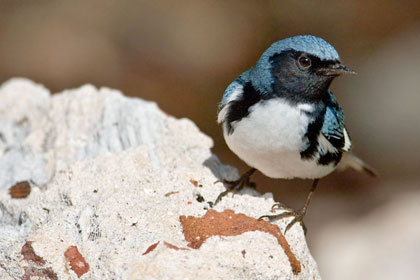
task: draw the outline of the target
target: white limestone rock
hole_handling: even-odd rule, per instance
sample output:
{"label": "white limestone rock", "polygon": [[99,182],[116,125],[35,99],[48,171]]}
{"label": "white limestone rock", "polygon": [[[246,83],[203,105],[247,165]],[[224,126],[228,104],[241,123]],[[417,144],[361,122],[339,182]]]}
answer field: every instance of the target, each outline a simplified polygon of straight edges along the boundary
{"label": "white limestone rock", "polygon": [[[214,182],[221,178],[234,179],[239,175],[234,168],[222,165],[211,152],[212,140],[200,132],[190,120],[173,118],[160,111],[155,103],[125,97],[118,91],[105,88],[97,89],[90,85],[53,95],[46,89],[28,80],[16,79],[4,83],[0,90],[0,279],[29,279],[32,275],[45,279],[100,279],[320,279],[316,264],[308,250],[302,229],[295,225],[285,236],[292,252],[287,254],[274,235],[260,230],[251,230],[230,236],[211,236],[197,250],[188,246],[180,216],[201,217],[210,211],[208,201],[213,201],[224,188],[223,184]],[[255,218],[268,213],[274,201],[271,194],[261,195],[249,188],[239,194],[225,197],[214,209],[219,212],[229,209]],[[30,195],[23,199],[12,199],[7,188],[22,180],[30,181],[32,188]],[[292,270],[291,256],[295,256],[301,271]],[[277,223],[283,233],[288,221],[283,219]]]}

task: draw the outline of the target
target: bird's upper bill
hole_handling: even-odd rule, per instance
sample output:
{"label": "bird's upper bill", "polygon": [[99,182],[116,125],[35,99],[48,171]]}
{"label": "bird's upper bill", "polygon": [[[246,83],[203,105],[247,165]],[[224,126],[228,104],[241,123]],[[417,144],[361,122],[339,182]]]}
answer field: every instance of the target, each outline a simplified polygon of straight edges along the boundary
{"label": "bird's upper bill", "polygon": [[322,75],[335,77],[340,75],[343,74],[351,74],[356,75],[357,73],[353,70],[347,67],[339,62],[336,62],[338,63],[328,65],[328,66],[318,69],[318,73]]}

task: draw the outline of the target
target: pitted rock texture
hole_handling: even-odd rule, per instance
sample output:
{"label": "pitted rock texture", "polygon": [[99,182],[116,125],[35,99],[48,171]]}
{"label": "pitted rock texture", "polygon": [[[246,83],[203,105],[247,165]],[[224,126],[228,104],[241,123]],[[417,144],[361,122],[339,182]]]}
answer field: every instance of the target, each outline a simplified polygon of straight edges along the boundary
{"label": "pitted rock texture", "polygon": [[[211,155],[212,140],[200,132],[190,120],[173,118],[160,111],[156,104],[138,99],[125,97],[118,91],[105,88],[97,89],[91,85],[53,95],[45,88],[26,79],[13,79],[0,87],[0,279],[23,279],[34,276],[55,279],[144,279],[320,279],[316,264],[308,250],[302,229],[295,225],[284,238],[289,250],[279,241],[289,220],[281,220],[272,225],[259,223],[255,218],[269,213],[274,202],[271,194],[261,195],[251,189],[245,189],[233,197],[229,194],[212,210],[209,205],[225,187],[215,181],[223,179],[234,180],[238,175],[234,168],[221,164],[215,155]],[[216,219],[226,219],[226,213],[235,216],[232,225],[239,221],[249,223],[244,230],[216,232],[210,236],[196,249],[189,247],[180,217],[196,219],[206,223],[206,217],[222,215]],[[19,182],[28,182],[31,188],[26,198],[12,198],[9,188]],[[292,267],[291,258],[300,266],[300,270]]]}

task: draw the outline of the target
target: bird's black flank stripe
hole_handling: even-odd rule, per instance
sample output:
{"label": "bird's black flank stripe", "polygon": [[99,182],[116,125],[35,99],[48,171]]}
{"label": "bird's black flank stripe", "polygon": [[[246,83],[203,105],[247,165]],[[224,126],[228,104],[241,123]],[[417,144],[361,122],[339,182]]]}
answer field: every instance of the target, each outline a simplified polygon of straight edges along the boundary
{"label": "bird's black flank stripe", "polygon": [[228,111],[226,117],[227,130],[229,135],[233,133],[232,122],[241,120],[243,118],[248,116],[249,112],[249,108],[263,99],[261,94],[254,88],[251,82],[247,82],[244,86],[242,95],[239,99],[232,101],[225,106],[229,106]]}
{"label": "bird's black flank stripe", "polygon": [[314,106],[315,110],[307,114],[311,115],[314,119],[312,122],[308,124],[307,133],[303,136],[308,140],[309,146],[305,150],[300,153],[302,159],[312,159],[317,151],[319,143],[318,142],[318,136],[321,130],[324,121],[325,107],[324,103],[319,103],[318,106]]}

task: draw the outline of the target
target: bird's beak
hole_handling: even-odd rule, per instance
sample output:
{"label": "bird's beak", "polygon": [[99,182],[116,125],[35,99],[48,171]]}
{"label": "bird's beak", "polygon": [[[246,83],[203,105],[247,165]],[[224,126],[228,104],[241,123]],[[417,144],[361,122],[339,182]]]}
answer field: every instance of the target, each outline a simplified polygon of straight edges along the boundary
{"label": "bird's beak", "polygon": [[322,75],[335,77],[340,75],[343,74],[349,74],[356,75],[357,73],[344,65],[340,63],[336,63],[338,64],[334,64],[326,68],[320,69],[320,72]]}

